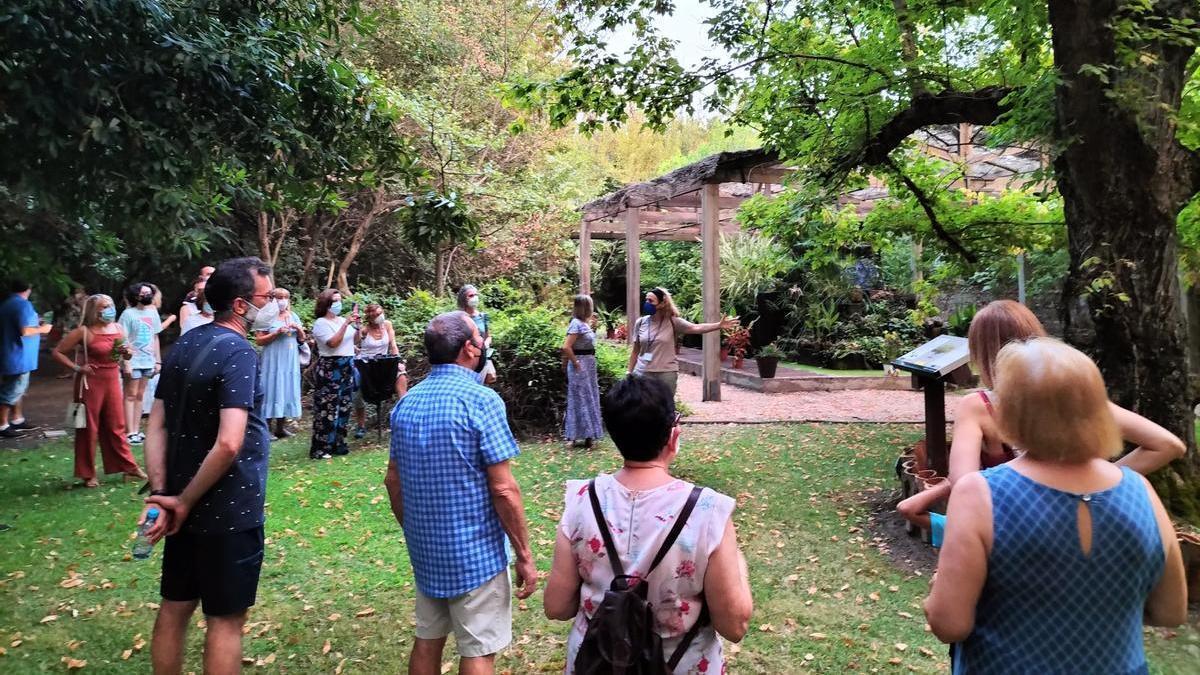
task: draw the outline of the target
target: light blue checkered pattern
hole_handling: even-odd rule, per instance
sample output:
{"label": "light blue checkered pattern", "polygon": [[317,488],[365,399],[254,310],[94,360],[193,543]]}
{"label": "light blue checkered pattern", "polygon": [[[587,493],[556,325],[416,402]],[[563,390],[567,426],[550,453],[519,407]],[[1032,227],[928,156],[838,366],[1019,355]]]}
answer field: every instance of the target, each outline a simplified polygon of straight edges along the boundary
{"label": "light blue checkered pattern", "polygon": [[1081,553],[1076,522],[1080,496],[1058,491],[1035,482],[1004,465],[983,472],[993,498],[994,546],[988,561],[988,577],[977,606],[975,629],[956,650],[954,673],[1148,673],[1143,647],[1142,622],[1144,603],[1165,567],[1162,544],[1153,510],[1142,480],[1131,469],[1123,468],[1123,480],[1114,488],[1086,496],[1092,520],[1093,535],[1090,556]]}
{"label": "light blue checkered pattern", "polygon": [[390,457],[396,462],[401,479],[404,514],[404,531],[417,585],[424,595],[435,598],[451,598],[472,591],[507,567],[506,538],[491,500],[487,482],[487,467],[517,456],[520,452],[507,422],[505,405],[497,393],[477,383],[475,373],[458,365],[434,365],[429,376],[400,400],[392,410]]}

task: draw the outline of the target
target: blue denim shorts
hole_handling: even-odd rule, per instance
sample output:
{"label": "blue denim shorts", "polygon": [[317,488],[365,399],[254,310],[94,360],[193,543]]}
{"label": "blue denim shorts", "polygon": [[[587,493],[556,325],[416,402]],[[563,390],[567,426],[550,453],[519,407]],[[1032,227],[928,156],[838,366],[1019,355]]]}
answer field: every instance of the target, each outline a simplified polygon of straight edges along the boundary
{"label": "blue denim shorts", "polygon": [[0,376],[0,405],[12,406],[19,402],[28,389],[30,376],[29,372],[19,374]]}
{"label": "blue denim shorts", "polygon": [[149,368],[135,368],[131,370],[130,377],[131,380],[145,379],[150,380],[154,374],[154,367]]}

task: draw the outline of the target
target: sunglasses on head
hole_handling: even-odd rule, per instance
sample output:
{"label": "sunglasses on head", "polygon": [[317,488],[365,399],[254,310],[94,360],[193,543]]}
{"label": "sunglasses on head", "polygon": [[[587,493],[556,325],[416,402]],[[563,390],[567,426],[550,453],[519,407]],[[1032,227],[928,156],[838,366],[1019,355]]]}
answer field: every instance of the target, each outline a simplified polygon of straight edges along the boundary
{"label": "sunglasses on head", "polygon": [[674,415],[672,427],[677,427],[681,425],[682,413],[677,411]]}

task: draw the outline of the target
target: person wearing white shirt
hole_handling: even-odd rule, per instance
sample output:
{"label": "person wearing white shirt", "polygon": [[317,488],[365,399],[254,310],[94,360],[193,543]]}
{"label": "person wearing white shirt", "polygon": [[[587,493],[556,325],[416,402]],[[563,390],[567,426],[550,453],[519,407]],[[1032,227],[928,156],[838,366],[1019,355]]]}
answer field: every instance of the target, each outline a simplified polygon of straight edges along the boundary
{"label": "person wearing white shirt", "polygon": [[341,293],[334,289],[327,289],[318,296],[314,314],[317,318],[313,327],[312,334],[317,344],[319,358],[315,367],[313,403],[313,431],[310,453],[311,459],[326,459],[334,455],[344,455],[349,453],[346,437],[354,396],[353,359],[355,352],[355,337],[360,325],[357,304],[348,317],[342,317],[343,305]]}

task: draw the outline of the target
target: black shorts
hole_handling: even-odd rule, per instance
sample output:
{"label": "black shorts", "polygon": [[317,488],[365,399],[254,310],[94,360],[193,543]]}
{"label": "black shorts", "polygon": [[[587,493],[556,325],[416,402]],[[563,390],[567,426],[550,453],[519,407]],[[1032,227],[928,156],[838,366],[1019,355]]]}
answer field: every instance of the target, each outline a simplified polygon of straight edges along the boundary
{"label": "black shorts", "polygon": [[229,534],[203,535],[180,532],[165,539],[162,568],[161,595],[165,600],[182,602],[200,600],[204,614],[208,616],[223,616],[241,613],[255,604],[257,589],[264,553],[264,531],[261,527]]}

